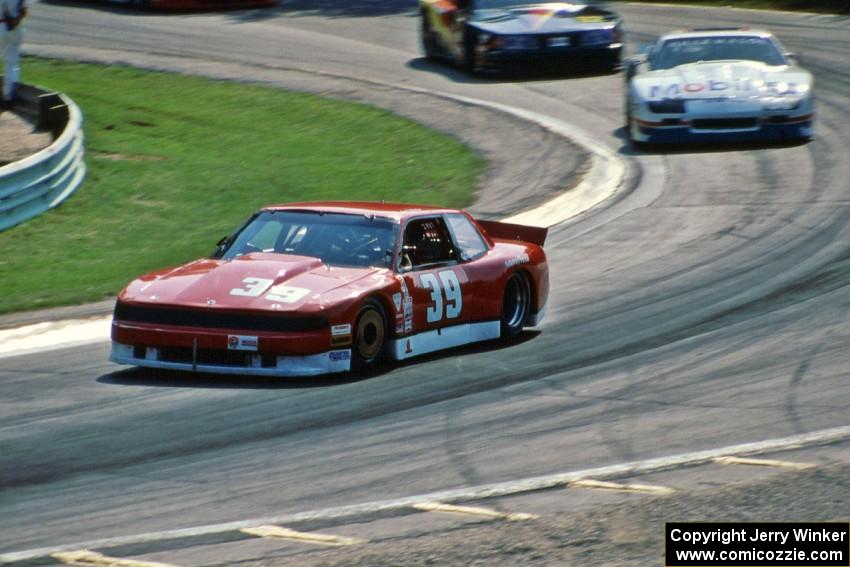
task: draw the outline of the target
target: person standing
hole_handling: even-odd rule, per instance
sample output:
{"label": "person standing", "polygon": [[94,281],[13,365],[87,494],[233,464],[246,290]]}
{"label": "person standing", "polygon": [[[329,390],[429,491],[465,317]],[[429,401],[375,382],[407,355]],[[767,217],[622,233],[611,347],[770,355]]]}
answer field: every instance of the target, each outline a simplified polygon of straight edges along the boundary
{"label": "person standing", "polygon": [[22,21],[26,15],[27,10],[23,0],[0,0],[0,49],[4,62],[4,76],[2,94],[2,109],[11,109],[13,104],[15,88],[19,79],[20,69],[19,65],[20,57],[20,48],[23,38]]}

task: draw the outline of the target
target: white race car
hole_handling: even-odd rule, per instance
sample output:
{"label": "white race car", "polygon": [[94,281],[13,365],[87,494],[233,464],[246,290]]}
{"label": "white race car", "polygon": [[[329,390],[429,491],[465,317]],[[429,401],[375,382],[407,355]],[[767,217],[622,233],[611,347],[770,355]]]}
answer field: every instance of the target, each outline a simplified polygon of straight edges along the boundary
{"label": "white race car", "polygon": [[795,55],[786,52],[772,34],[759,30],[714,28],[672,33],[662,37],[642,54],[629,60],[626,70],[625,117],[629,139],[634,143],[674,143],[685,141],[807,140],[811,137],[814,117],[813,76],[797,65]]}

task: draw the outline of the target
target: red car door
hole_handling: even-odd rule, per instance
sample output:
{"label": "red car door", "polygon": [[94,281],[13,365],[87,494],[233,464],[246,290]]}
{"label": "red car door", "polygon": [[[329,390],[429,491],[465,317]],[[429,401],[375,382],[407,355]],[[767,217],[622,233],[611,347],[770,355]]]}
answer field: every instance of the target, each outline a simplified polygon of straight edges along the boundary
{"label": "red car door", "polygon": [[442,216],[431,216],[412,219],[405,228],[400,267],[409,304],[404,308],[410,310],[411,319],[405,330],[407,336],[401,358],[468,343],[469,332],[466,324],[469,320],[467,305],[473,300],[469,293],[469,281],[463,266],[459,262],[451,239]]}

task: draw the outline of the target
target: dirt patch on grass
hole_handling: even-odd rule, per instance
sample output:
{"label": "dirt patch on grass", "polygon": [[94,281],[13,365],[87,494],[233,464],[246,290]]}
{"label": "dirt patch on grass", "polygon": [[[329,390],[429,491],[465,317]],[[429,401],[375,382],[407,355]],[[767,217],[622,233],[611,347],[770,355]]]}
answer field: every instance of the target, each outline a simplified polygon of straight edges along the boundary
{"label": "dirt patch on grass", "polygon": [[21,160],[49,146],[52,141],[51,134],[37,131],[33,120],[9,111],[2,111],[0,115],[0,166]]}
{"label": "dirt patch on grass", "polygon": [[137,154],[127,154],[115,152],[92,151],[88,154],[94,158],[104,159],[114,161],[166,161],[168,158],[164,156]]}

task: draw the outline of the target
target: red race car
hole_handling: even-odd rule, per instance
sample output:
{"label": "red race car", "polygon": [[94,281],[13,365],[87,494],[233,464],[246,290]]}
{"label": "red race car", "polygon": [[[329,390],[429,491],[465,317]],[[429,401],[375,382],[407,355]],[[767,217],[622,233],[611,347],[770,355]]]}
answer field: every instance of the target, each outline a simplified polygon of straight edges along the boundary
{"label": "red race car", "polygon": [[478,341],[517,336],[524,327],[538,325],[544,313],[548,292],[548,266],[542,246],[548,229],[488,221],[477,221],[464,211],[422,206],[378,203],[330,202],[264,207],[231,235],[220,240],[212,256],[143,276],[130,283],[119,295],[113,316],[111,360],[117,363],[156,368],[232,374],[274,376],[315,375],[370,367],[386,357],[398,360]]}

